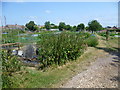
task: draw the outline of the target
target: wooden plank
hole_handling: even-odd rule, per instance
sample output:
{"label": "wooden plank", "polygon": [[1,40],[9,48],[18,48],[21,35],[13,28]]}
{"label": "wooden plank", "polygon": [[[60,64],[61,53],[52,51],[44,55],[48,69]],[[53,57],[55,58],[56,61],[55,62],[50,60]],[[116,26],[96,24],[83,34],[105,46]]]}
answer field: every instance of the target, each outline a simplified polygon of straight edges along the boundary
{"label": "wooden plank", "polygon": [[22,43],[8,43],[6,44],[0,44],[0,46],[6,46],[15,45],[19,44],[18,45]]}

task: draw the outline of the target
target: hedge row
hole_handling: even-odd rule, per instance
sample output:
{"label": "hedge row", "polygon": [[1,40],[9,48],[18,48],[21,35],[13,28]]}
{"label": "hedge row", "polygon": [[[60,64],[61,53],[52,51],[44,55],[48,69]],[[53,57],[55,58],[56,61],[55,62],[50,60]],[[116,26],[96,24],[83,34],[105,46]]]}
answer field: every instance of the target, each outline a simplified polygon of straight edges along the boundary
{"label": "hedge row", "polygon": [[[82,56],[82,54],[87,47],[87,44],[91,42],[86,42],[86,38],[87,40],[90,36],[90,34],[88,33],[75,33],[63,32],[60,34],[56,34],[40,35],[39,37],[40,41],[36,43],[39,48],[39,53],[38,57],[40,61],[41,62],[43,67],[45,67],[49,66],[53,64],[59,65],[64,64],[68,61],[72,60],[76,60],[81,54]],[[95,40],[92,40],[92,44],[93,42]],[[96,45],[92,45],[90,46],[94,46]]]}

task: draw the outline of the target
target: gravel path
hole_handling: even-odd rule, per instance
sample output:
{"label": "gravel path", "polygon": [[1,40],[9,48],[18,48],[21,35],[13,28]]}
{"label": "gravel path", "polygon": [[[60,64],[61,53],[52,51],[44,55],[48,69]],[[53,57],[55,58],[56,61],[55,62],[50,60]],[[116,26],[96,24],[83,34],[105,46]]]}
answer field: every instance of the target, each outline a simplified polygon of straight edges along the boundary
{"label": "gravel path", "polygon": [[84,71],[75,76],[65,84],[62,85],[61,88],[118,88],[118,56],[109,54],[107,54],[106,57],[102,58],[98,58],[93,64],[92,62],[92,65],[87,68],[88,69]]}

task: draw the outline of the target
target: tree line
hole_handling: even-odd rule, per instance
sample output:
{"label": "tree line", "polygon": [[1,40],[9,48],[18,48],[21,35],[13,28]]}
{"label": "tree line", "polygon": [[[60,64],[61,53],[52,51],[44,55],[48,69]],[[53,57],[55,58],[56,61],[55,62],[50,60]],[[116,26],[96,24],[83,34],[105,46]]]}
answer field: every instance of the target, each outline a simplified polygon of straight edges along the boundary
{"label": "tree line", "polygon": [[[98,31],[102,29],[103,29],[101,24],[96,20],[93,20],[89,22],[88,25],[89,26],[84,27],[86,26],[82,23],[79,24],[74,26],[68,25],[64,23],[66,22],[60,22],[58,26],[52,23],[49,22],[51,21],[46,21],[44,25],[45,26],[40,29],[45,29],[49,31],[51,29],[59,29],[59,31],[65,31],[63,30],[74,31],[84,31],[85,30],[95,32],[93,31]],[[38,30],[40,28],[33,22],[35,21],[31,21],[25,25],[27,30],[34,31]]]}

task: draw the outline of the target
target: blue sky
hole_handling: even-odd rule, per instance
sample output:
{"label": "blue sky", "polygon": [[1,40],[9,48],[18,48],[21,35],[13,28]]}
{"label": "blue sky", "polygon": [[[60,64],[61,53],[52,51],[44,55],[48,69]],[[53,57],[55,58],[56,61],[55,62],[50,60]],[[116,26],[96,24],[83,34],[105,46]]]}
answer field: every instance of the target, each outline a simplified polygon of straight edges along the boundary
{"label": "blue sky", "polygon": [[[116,2],[3,2],[2,5],[3,8],[2,9],[3,11],[2,16],[6,16],[6,23],[9,24],[17,24],[24,25],[30,21],[31,20],[36,21],[34,22],[38,25],[44,25],[45,21],[50,21],[50,22],[58,25],[60,21],[61,22],[65,22],[67,24],[73,25],[77,25],[81,23],[84,23],[87,27],[88,22],[92,20],[98,20],[104,27],[107,26],[114,26],[118,25],[118,3]],[[3,22],[4,24],[4,21]]]}

